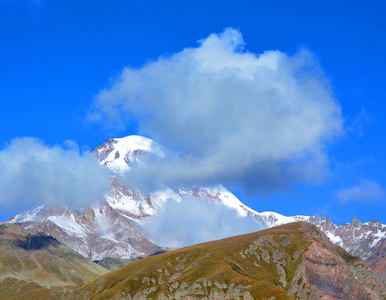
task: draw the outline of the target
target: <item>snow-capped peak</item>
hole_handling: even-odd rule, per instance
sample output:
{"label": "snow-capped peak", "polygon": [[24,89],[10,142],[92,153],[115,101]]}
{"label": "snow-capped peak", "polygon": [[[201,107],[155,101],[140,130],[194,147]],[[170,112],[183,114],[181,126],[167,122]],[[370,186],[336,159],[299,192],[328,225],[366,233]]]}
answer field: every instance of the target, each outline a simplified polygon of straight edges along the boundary
{"label": "snow-capped peak", "polygon": [[161,146],[152,140],[142,136],[133,135],[121,138],[112,138],[94,150],[94,152],[97,156],[101,165],[105,165],[112,171],[119,174],[129,170],[131,166],[140,162],[140,157],[149,153],[161,158],[163,158],[165,154]]}
{"label": "snow-capped peak", "polygon": [[116,142],[116,147],[114,147],[118,150],[119,149],[128,151],[133,150],[138,150],[151,151],[152,147],[152,145],[156,144],[154,141],[148,138],[142,136],[134,135],[133,135],[121,138],[116,138],[112,139]]}

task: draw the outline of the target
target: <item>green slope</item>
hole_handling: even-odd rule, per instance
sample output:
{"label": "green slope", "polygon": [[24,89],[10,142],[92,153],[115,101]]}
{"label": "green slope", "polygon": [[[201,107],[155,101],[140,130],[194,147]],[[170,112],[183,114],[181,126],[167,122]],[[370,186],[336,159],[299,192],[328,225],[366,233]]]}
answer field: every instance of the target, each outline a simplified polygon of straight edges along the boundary
{"label": "green slope", "polygon": [[[368,270],[359,260],[333,244],[313,225],[306,223],[293,223],[262,231],[192,246],[136,261],[83,286],[66,295],[64,299],[212,299],[274,299],[318,299],[324,295],[334,295],[328,293],[344,293],[337,296],[358,295],[373,292],[365,290],[365,286],[360,283],[368,284],[372,281],[374,292],[380,297],[371,299],[381,299],[384,288],[378,278],[372,277],[374,273],[366,273],[366,279],[363,272]],[[329,275],[330,264],[335,264],[345,279],[358,280],[346,288],[344,281],[340,281],[340,277],[334,273]],[[309,282],[308,277],[313,278],[315,269],[323,279],[323,286],[319,286],[317,282]],[[324,266],[324,257],[317,256],[321,253],[330,259]],[[331,292],[331,287],[337,291]]]}
{"label": "green slope", "polygon": [[58,299],[58,294],[54,291],[50,289],[42,287],[38,284],[30,282],[27,282],[23,280],[18,280],[14,278],[4,278],[0,283],[0,291],[1,299],[14,300],[26,299],[43,300],[53,300]]}
{"label": "green slope", "polygon": [[[16,224],[5,224],[0,226],[0,280],[7,278],[13,278],[21,281],[14,284],[24,285],[23,280],[48,288],[53,288],[59,291],[64,287],[75,287],[95,279],[102,275],[107,274],[107,270],[82,256],[53,238],[43,233],[37,233],[33,231],[27,230]],[[0,296],[6,295],[6,288],[3,281],[2,289],[0,289]]]}

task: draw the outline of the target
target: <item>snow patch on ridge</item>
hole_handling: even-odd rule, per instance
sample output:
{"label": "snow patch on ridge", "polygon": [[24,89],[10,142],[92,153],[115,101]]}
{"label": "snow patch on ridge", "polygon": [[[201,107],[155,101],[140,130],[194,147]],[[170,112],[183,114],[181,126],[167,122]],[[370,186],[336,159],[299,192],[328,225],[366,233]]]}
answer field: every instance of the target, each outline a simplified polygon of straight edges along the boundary
{"label": "snow patch on ridge", "polygon": [[331,242],[341,247],[343,247],[343,240],[338,236],[333,234],[332,232],[328,231],[324,231],[324,232],[328,238],[329,238]]}
{"label": "snow patch on ridge", "polygon": [[54,223],[59,227],[65,231],[67,233],[71,235],[76,235],[82,237],[85,235],[86,228],[77,223],[72,213],[70,217],[64,216],[50,216],[46,219]]}
{"label": "snow patch on ridge", "polygon": [[157,210],[164,206],[164,205],[168,200],[172,200],[177,202],[181,202],[181,196],[171,189],[167,187],[163,188],[146,196],[138,194],[139,195],[127,196],[122,194],[114,195],[106,195],[106,201],[111,208],[131,214],[136,216],[140,218],[153,215]]}
{"label": "snow patch on ridge", "polygon": [[35,207],[27,211],[14,216],[13,217],[12,219],[7,222],[11,223],[24,223],[34,221],[39,213],[44,207],[42,204],[41,206]]}
{"label": "snow patch on ridge", "polygon": [[371,245],[371,247],[373,247],[381,240],[385,238],[386,238],[386,232],[379,231],[375,234],[374,235],[374,240]]}
{"label": "snow patch on ridge", "polygon": [[260,213],[257,213],[269,227],[272,227],[281,225],[293,222],[304,221],[309,221],[310,217],[309,216],[305,216],[299,215],[290,217],[284,216],[278,213],[268,211]]}
{"label": "snow patch on ridge", "polygon": [[239,216],[246,217],[250,214],[258,214],[257,212],[244,205],[239,199],[230,192],[223,186],[219,184],[216,188],[219,193],[219,198],[224,205],[230,208],[233,208],[237,210]]}
{"label": "snow patch on ridge", "polygon": [[149,205],[149,203],[147,203],[141,199],[134,199],[133,197],[127,196],[122,196],[118,199],[115,197],[106,196],[106,200],[110,207],[116,210],[127,212],[133,215],[139,216],[144,215],[152,215],[154,212],[154,208]]}
{"label": "snow patch on ridge", "polygon": [[229,208],[234,208],[237,212],[238,216],[242,217],[246,217],[251,214],[258,214],[257,212],[244,205],[239,199],[230,192],[223,186],[220,183],[219,185],[207,187],[184,188],[180,188],[177,193],[181,196],[187,195],[196,197],[197,198],[204,199],[208,202],[216,205],[221,204]]}

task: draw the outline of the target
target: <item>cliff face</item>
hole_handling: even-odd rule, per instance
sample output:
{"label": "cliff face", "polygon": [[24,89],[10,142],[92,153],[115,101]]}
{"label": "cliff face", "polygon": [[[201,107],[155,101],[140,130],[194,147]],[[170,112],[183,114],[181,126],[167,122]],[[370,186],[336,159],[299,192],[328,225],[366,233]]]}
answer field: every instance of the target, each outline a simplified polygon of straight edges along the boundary
{"label": "cliff face", "polygon": [[82,299],[90,297],[94,299],[175,299],[203,299],[231,299],[239,297],[246,299],[301,299],[386,299],[386,287],[376,274],[359,259],[350,255],[341,248],[332,244],[326,236],[313,225],[301,222],[284,225],[254,233],[197,245],[146,258],[128,265],[87,284],[65,296],[66,299]]}
{"label": "cliff face", "polygon": [[365,262],[383,279],[386,283],[386,239],[382,239],[384,240],[379,241],[368,254],[365,260]]}
{"label": "cliff face", "polygon": [[385,286],[378,276],[358,258],[351,256],[343,250],[328,242],[323,234],[319,239],[319,237],[308,247],[303,256],[303,263],[301,266],[303,274],[303,279],[306,279],[307,283],[314,286],[318,289],[320,298],[323,299],[384,299],[385,295]]}
{"label": "cliff face", "polygon": [[359,257],[364,261],[386,282],[386,225],[384,225],[378,221],[374,221],[362,223],[354,216],[352,223],[348,223],[337,226],[329,219],[318,219],[312,218],[310,221],[317,225],[321,230],[327,234],[331,241],[340,246],[353,255]]}

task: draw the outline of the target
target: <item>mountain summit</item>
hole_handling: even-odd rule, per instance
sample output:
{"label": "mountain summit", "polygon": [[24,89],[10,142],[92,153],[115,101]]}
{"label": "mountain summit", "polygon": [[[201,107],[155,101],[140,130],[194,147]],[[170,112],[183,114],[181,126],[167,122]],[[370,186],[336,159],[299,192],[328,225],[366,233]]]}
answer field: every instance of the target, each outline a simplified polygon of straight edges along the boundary
{"label": "mountain summit", "polygon": [[152,140],[141,136],[134,135],[121,138],[112,138],[100,146],[99,146],[92,152],[96,154],[100,164],[107,166],[114,174],[120,174],[130,169],[134,165],[138,165],[141,161],[141,156],[150,154],[162,158],[163,158],[165,154],[161,146]]}

